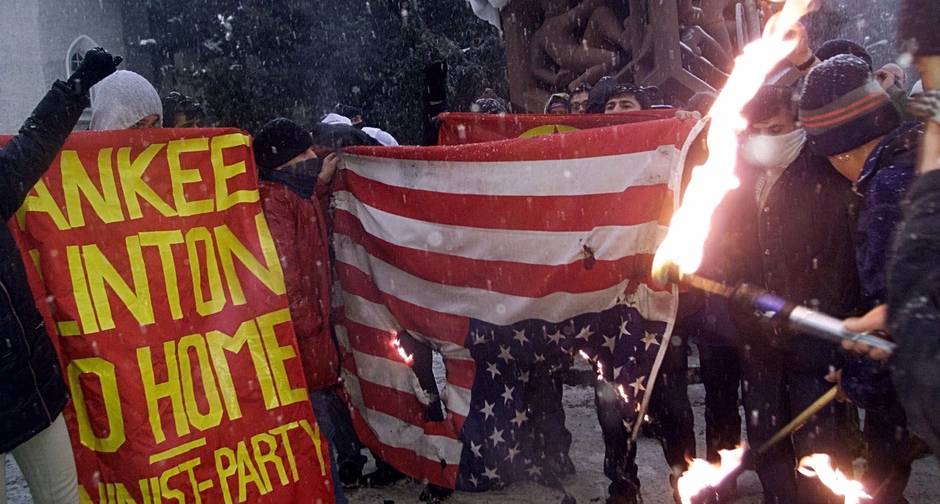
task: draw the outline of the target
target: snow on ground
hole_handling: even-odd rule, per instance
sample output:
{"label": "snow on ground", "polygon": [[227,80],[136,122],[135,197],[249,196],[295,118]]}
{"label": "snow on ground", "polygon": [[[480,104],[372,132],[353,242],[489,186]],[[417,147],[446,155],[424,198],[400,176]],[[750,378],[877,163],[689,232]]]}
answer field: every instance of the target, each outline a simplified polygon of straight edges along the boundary
{"label": "snow on ground", "polygon": [[[585,386],[572,387],[565,386],[564,401],[567,413],[567,425],[574,437],[571,454],[578,472],[565,483],[569,493],[581,504],[603,502],[608,482],[602,473],[604,448],[594,408],[593,389]],[[650,439],[640,438],[638,461],[643,489],[643,496],[645,504],[672,504],[667,469],[658,443]],[[455,493],[448,502],[455,504],[493,504],[497,503],[550,504],[560,502],[561,493],[534,484],[515,484],[503,490],[486,493]],[[940,494],[940,472],[934,458],[917,461],[906,495],[912,504],[924,504],[937,501]],[[395,504],[416,503],[422,487],[419,483],[403,482],[389,488],[379,489],[362,489],[348,492],[349,501],[354,504]],[[24,482],[10,456],[7,465],[8,504],[27,504],[31,502]],[[696,416],[696,429],[700,454],[704,452],[703,387],[695,384],[689,390]],[[760,486],[753,474],[746,474],[740,481],[739,490],[741,497],[738,502],[742,504],[756,504],[760,502]]]}

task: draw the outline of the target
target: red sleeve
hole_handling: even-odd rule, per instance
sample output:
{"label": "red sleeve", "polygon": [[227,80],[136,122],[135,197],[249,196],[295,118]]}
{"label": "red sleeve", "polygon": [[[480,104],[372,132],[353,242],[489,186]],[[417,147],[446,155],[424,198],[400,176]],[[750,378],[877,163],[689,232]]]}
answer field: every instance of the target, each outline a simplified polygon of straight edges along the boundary
{"label": "red sleeve", "polygon": [[285,281],[291,316],[298,338],[312,334],[315,329],[310,311],[308,295],[309,291],[304,284],[304,272],[302,255],[311,253],[298,238],[299,229],[298,212],[291,200],[291,196],[286,189],[272,188],[268,190],[262,190],[262,203],[266,219],[272,234],[280,260]]}

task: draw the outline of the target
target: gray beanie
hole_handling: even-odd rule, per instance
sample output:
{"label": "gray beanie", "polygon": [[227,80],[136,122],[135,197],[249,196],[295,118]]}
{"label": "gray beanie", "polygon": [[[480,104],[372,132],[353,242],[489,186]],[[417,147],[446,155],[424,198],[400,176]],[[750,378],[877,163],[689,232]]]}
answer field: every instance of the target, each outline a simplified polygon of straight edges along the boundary
{"label": "gray beanie", "polygon": [[90,125],[91,131],[121,130],[130,128],[142,119],[150,115],[162,116],[163,107],[158,93],[151,83],[137,73],[125,70],[119,70],[101,81],[90,89],[90,95],[92,114]]}

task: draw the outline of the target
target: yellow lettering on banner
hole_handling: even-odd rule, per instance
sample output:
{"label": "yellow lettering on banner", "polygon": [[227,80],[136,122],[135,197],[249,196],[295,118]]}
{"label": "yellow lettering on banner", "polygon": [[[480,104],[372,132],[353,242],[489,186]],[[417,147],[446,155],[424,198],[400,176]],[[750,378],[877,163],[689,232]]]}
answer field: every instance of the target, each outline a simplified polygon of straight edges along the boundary
{"label": "yellow lettering on banner", "polygon": [[[196,227],[188,230],[185,237],[193,285],[194,299],[197,313],[204,316],[220,312],[226,303],[213,239],[206,227]],[[208,301],[204,296],[204,278],[202,272],[202,265],[197,248],[197,242],[202,242],[204,246],[206,259],[206,273],[210,295]]]}
{"label": "yellow lettering on banner", "polygon": [[164,217],[172,217],[177,215],[175,210],[162,199],[145,180],[145,172],[160,151],[164,148],[166,144],[151,144],[135,158],[131,159],[131,147],[124,147],[119,149],[117,155],[118,171],[125,202],[131,220],[143,218],[140,203],[141,199],[148,203]]}
{"label": "yellow lettering on banner", "polygon": [[295,421],[269,430],[272,435],[280,436],[282,445],[284,446],[292,476],[292,481],[297,482],[299,478],[296,462],[288,434],[290,430],[292,430],[298,427],[298,422]]}
{"label": "yellow lettering on banner", "polygon": [[[29,212],[36,212],[45,213],[52,221],[58,230],[67,230],[71,228],[62,211],[50,193],[44,181],[41,179],[33,186],[33,190],[26,198],[24,208]],[[31,193],[35,191],[35,196]]]}
{"label": "yellow lettering on banner", "polygon": [[260,494],[264,495],[270,492],[271,488],[265,485],[261,479],[258,470],[255,466],[250,456],[246,445],[244,441],[239,441],[236,451],[236,458],[238,471],[239,487],[239,491],[238,496],[239,502],[245,502],[247,495],[247,487],[249,483],[254,483]]}
{"label": "yellow lettering on banner", "polygon": [[101,185],[100,192],[92,181],[78,156],[78,152],[71,150],[62,150],[60,158],[61,176],[67,212],[70,224],[74,228],[85,226],[85,221],[81,198],[82,195],[102,222],[111,223],[123,220],[124,216],[115,182],[111,159],[112,149],[106,148],[99,151],[98,160],[98,179]]}
{"label": "yellow lettering on banner", "polygon": [[257,189],[251,190],[241,190],[229,193],[227,181],[246,172],[246,165],[244,159],[228,166],[224,162],[224,149],[246,146],[250,143],[248,136],[240,133],[233,133],[214,137],[211,142],[211,160],[215,181],[216,211],[224,211],[240,203],[251,203],[259,200],[259,193]]}
{"label": "yellow lettering on banner", "polygon": [[87,490],[83,485],[79,484],[78,486],[79,500],[79,504],[94,504]]}
{"label": "yellow lettering on banner", "polygon": [[[259,467],[261,477],[265,486],[270,489],[272,486],[268,469],[268,464],[273,464],[278,475],[281,486],[285,486],[289,483],[285,469],[280,457],[276,454],[277,446],[277,441],[272,435],[265,433],[260,433],[251,437],[252,450],[255,459]],[[262,443],[267,446],[267,452],[263,451],[261,447]]]}
{"label": "yellow lettering on banner", "polygon": [[210,331],[206,336],[210,353],[218,379],[228,416],[232,420],[240,418],[242,414],[239,406],[237,393],[225,353],[228,352],[238,354],[246,344],[253,363],[265,406],[269,410],[279,406],[271,372],[268,366],[259,331],[254,320],[242,322],[232,337],[220,331]]}
{"label": "yellow lettering on banner", "polygon": [[302,428],[310,438],[314,445],[316,455],[319,463],[322,476],[326,476],[327,464],[321,445],[320,429],[318,424],[314,423],[313,428],[306,419],[302,419],[298,421]]}
{"label": "yellow lettering on banner", "polygon": [[190,433],[185,410],[183,403],[179,372],[174,341],[168,341],[163,344],[167,374],[167,381],[159,383],[156,382],[150,347],[141,347],[136,350],[137,358],[148,409],[148,415],[155,441],[160,444],[167,439],[163,429],[159,401],[166,398],[170,399],[172,407],[171,408],[177,435],[182,437]]}
{"label": "yellow lettering on banner", "polygon": [[130,236],[125,239],[134,286],[132,290],[96,244],[82,246],[82,254],[90,288],[101,330],[108,330],[116,327],[113,317],[110,303],[105,286],[109,287],[117,296],[140,325],[154,324],[154,317],[148,279],[138,238],[134,236]]}
{"label": "yellow lettering on banner", "polygon": [[224,502],[227,504],[232,504],[232,498],[228,483],[228,479],[236,473],[235,454],[233,450],[227,447],[221,447],[215,450],[214,455],[215,468],[220,480],[220,487],[222,491]]}
{"label": "yellow lettering on banner", "polygon": [[[238,239],[230,229],[225,224],[213,228],[222,264],[233,303],[237,306],[245,304],[246,300],[234,263],[233,257],[237,257],[240,263],[274,294],[283,295],[286,291],[282,272],[278,255],[265,220],[263,214],[259,212],[255,218],[259,241],[262,247],[262,254],[266,265],[261,264],[258,260]],[[268,248],[266,244],[273,245]]]}
{"label": "yellow lettering on banner", "polygon": [[[204,338],[199,334],[191,334],[180,339],[178,345],[178,355],[182,385],[182,391],[190,424],[201,432],[217,426],[221,423],[222,411],[221,401],[218,393]],[[208,410],[204,415],[199,409],[194,381],[194,369],[190,360],[190,349],[195,351],[198,364],[197,374],[201,377],[202,384],[201,389],[208,405]]]}
{"label": "yellow lettering on banner", "polygon": [[163,472],[160,477],[160,490],[159,494],[162,499],[175,499],[178,504],[187,504],[186,496],[184,492],[170,486],[170,479],[177,475],[181,472],[180,468],[177,466]]}
{"label": "yellow lettering on banner", "polygon": [[171,245],[180,244],[184,241],[182,232],[178,230],[164,231],[142,232],[138,234],[141,247],[148,246],[155,246],[158,250],[164,277],[166,300],[173,320],[178,320],[183,317],[175,262]]}
{"label": "yellow lettering on banner", "polygon": [[[92,357],[74,360],[68,363],[67,372],[68,380],[78,426],[80,443],[95,452],[111,453],[115,452],[126,442],[120,397],[116,381],[115,366],[109,362],[99,357]],[[104,405],[108,428],[108,433],[106,437],[98,438],[92,426],[84,396],[84,392],[79,379],[84,374],[94,374],[98,379],[101,390],[101,401]]]}
{"label": "yellow lettering on banner", "polygon": [[307,400],[306,387],[292,388],[284,362],[297,357],[292,345],[281,346],[278,341],[275,327],[281,324],[290,323],[289,309],[286,308],[259,316],[257,320],[268,357],[278,395],[283,406]]}
{"label": "yellow lettering on banner", "polygon": [[190,201],[186,199],[184,185],[203,182],[199,169],[188,169],[181,166],[181,155],[185,153],[204,152],[209,150],[209,143],[207,137],[200,138],[189,138],[170,141],[167,147],[167,155],[174,202],[178,215],[183,217],[213,212],[213,200],[207,199]]}
{"label": "yellow lettering on banner", "polygon": [[94,333],[99,331],[94,304],[89,293],[84,266],[81,255],[80,246],[70,245],[66,247],[66,253],[73,294],[76,304],[83,333],[88,334]]}

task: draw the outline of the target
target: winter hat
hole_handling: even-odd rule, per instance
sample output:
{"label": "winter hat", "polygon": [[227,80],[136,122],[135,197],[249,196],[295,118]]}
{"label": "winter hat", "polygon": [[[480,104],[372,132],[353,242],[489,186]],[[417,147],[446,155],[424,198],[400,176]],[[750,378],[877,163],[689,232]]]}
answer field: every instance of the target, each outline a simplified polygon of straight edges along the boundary
{"label": "winter hat", "polygon": [[399,146],[398,141],[389,133],[378,128],[370,127],[365,127],[361,130],[370,136],[384,146]]}
{"label": "winter hat", "polygon": [[873,70],[873,60],[870,54],[863,47],[856,43],[845,39],[834,39],[826,42],[816,50],[815,55],[820,61],[825,61],[838,55],[847,54],[853,55],[859,57],[867,63],[869,70]]}
{"label": "winter hat", "polygon": [[163,107],[158,93],[151,83],[135,72],[124,70],[118,70],[91,88],[90,97],[92,114],[89,129],[93,131],[122,130],[130,128],[142,119],[150,115],[156,115],[162,117]]}
{"label": "winter hat", "polygon": [[570,95],[563,93],[555,93],[550,96],[545,105],[544,110],[545,113],[549,113],[554,107],[561,106],[565,108],[566,112],[570,112]]}
{"label": "winter hat", "polygon": [[276,168],[285,164],[311,147],[312,141],[310,134],[292,120],[281,117],[270,121],[260,129],[254,139],[253,146],[256,164],[262,170],[268,170]]}
{"label": "winter hat", "polygon": [[873,78],[870,70],[864,60],[852,55],[843,54],[822,62],[813,69],[807,77],[799,107],[799,118],[807,133],[807,139],[811,151],[818,155],[829,156],[849,151],[889,132],[899,126],[900,118],[888,95]]}

